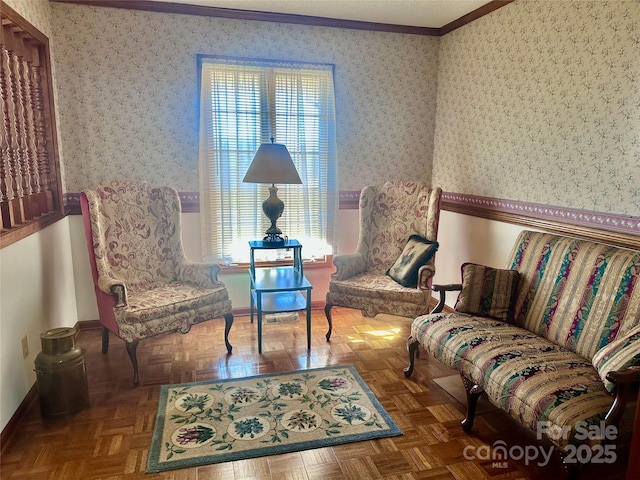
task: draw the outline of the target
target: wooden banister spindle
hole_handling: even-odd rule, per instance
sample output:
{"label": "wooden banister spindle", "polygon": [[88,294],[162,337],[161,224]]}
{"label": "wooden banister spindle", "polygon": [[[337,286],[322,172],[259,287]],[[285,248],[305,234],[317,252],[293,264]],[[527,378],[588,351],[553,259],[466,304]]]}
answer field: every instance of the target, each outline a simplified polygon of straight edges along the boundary
{"label": "wooden banister spindle", "polygon": [[23,73],[24,58],[14,54],[13,72],[16,79],[16,94],[14,99],[16,106],[15,114],[17,120],[20,157],[21,189],[21,195],[25,220],[30,220],[34,217],[31,205],[31,187],[29,162],[28,135],[26,116],[26,103],[24,94],[26,89]]}
{"label": "wooden banister spindle", "polygon": [[0,88],[2,117],[1,158],[2,163],[0,167],[0,208],[2,216],[2,229],[10,229],[15,223],[11,206],[11,202],[14,198],[14,194],[12,186],[12,168],[11,129],[9,108],[8,77],[9,73],[8,64],[8,51],[2,46],[0,61]]}
{"label": "wooden banister spindle", "polygon": [[15,75],[14,64],[15,55],[12,51],[8,51],[7,73],[6,78],[7,78],[8,108],[8,119],[11,130],[11,144],[10,146],[12,154],[9,159],[11,168],[11,189],[13,193],[13,197],[10,201],[11,214],[14,226],[23,223],[25,219],[23,200],[21,158],[22,154],[19,143],[20,129],[18,122],[17,108],[16,104],[18,93],[17,94],[18,87]]}
{"label": "wooden banister spindle", "polygon": [[33,76],[32,84],[32,99],[34,111],[35,123],[35,134],[37,161],[42,199],[45,211],[48,212],[53,210],[53,195],[51,187],[51,173],[47,146],[43,98],[42,89],[42,83],[41,66],[32,63],[31,68],[31,72]]}
{"label": "wooden banister spindle", "polygon": [[35,124],[32,94],[32,89],[31,60],[24,58],[22,64],[22,74],[24,90],[23,92],[25,119],[25,129],[26,137],[28,169],[29,175],[30,203],[31,215],[35,218],[46,212],[42,210],[38,199],[40,192],[40,181],[38,167],[38,161],[36,152],[35,131]]}

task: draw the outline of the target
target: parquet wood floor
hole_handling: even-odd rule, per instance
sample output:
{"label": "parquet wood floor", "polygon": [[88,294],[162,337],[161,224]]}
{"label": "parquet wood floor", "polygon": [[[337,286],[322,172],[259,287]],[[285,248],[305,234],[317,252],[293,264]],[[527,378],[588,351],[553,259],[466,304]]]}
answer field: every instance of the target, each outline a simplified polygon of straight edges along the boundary
{"label": "parquet wood floor", "polygon": [[[563,479],[564,473],[557,457],[545,468],[512,459],[500,464],[487,460],[464,458],[465,447],[489,447],[497,440],[505,440],[508,446],[538,445],[534,438],[499,410],[489,409],[477,417],[473,433],[466,435],[459,426],[465,407],[433,380],[456,374],[423,352],[411,379],[404,379],[403,370],[407,363],[406,342],[411,320],[387,315],[364,319],[356,310],[334,308],[334,332],[330,343],[325,342],[326,322],[322,311],[314,311],[312,317],[312,349],[307,353],[304,321],[287,324],[264,324],[263,355],[257,353],[257,328],[246,316],[236,317],[230,336],[234,354],[227,356],[224,345],[222,319],[195,326],[188,335],[170,334],[142,341],[138,349],[141,385],[135,389],[132,383],[132,370],[122,342],[112,336],[109,354],[103,355],[100,350],[101,330],[82,330],[77,342],[85,348],[91,407],[70,417],[54,420],[41,418],[37,401],[32,405],[2,454],[0,476],[3,480],[24,479],[101,479],[105,480],[142,479],[202,480],[279,479],[301,480],[378,479],[416,480],[421,479]],[[160,385],[311,368],[352,363],[405,434],[398,437],[360,442],[300,452],[152,474],[145,474],[146,457],[155,418]],[[623,479],[627,458],[618,452],[618,462],[600,469],[590,465],[582,473],[584,479]]]}

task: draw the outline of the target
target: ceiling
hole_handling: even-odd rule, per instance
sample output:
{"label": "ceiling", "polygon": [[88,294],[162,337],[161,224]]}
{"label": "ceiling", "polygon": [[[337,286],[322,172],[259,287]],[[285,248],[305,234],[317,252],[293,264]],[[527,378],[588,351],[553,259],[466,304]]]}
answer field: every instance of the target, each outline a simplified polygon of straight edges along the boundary
{"label": "ceiling", "polygon": [[284,14],[303,15],[307,16],[395,25],[434,28],[440,28],[481,7],[491,0],[152,0],[156,2],[166,2],[202,6]]}

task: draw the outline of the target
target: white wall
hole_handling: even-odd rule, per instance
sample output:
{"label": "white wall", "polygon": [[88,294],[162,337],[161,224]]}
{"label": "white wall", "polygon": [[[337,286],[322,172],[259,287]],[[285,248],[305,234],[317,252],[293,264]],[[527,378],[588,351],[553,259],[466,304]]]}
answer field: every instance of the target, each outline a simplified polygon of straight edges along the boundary
{"label": "white wall", "polygon": [[[0,427],[4,428],[32,386],[35,382],[34,361],[41,348],[40,333],[56,327],[74,326],[78,319],[76,311],[74,274],[68,220],[65,218],[39,232],[0,250]],[[28,338],[29,355],[23,359],[21,341],[24,336]]]}

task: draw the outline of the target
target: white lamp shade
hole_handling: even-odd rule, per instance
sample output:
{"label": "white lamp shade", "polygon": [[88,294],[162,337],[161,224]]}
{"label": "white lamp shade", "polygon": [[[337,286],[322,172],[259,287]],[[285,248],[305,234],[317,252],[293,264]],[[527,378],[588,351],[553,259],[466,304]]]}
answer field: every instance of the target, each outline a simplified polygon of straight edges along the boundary
{"label": "white lamp shade", "polygon": [[259,148],[242,182],[255,183],[288,184],[300,184],[302,183],[292,159],[285,145],[273,143],[264,143]]}

